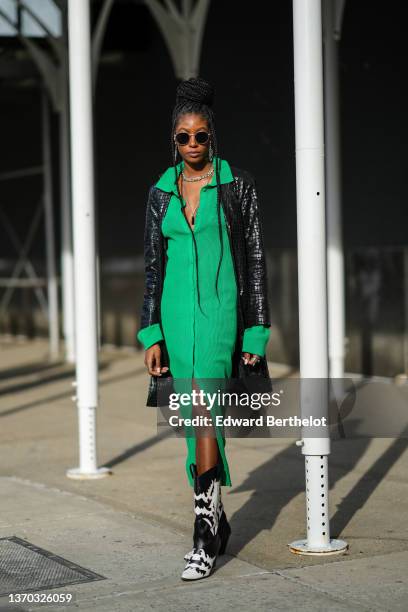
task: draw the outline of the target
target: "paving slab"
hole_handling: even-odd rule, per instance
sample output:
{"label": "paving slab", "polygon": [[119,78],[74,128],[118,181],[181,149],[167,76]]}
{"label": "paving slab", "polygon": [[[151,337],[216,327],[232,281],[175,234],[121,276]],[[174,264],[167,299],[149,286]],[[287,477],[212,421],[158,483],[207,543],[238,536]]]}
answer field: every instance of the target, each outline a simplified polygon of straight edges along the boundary
{"label": "paving slab", "polygon": [[[109,580],[78,587],[82,609],[120,610],[159,609],[165,600],[167,609],[203,609],[218,600],[221,606],[247,609],[249,600],[260,609],[343,609],[347,609],[401,610],[406,592],[408,537],[408,456],[406,439],[349,439],[333,441],[329,464],[331,535],[347,540],[350,550],[338,557],[307,557],[291,554],[287,543],[305,537],[304,459],[293,438],[227,438],[227,447],[233,487],[223,487],[223,499],[233,532],[226,554],[212,578],[187,586],[179,578],[183,554],[190,548],[193,522],[193,495],[185,474],[186,441],[158,430],[155,410],[144,405],[148,381],[142,353],[103,348],[99,366],[100,402],[97,411],[97,463],[110,468],[112,473],[104,479],[78,481],[67,478],[66,471],[78,464],[78,422],[76,405],[72,400],[75,370],[72,364],[47,362],[47,342],[40,339],[32,342],[8,343],[0,341],[0,477],[1,487],[0,538],[15,534],[100,573],[109,572]],[[378,580],[382,570],[390,578],[381,596]],[[283,375],[284,368],[270,363],[272,377]],[[204,594],[205,604],[191,594],[192,589]]]}
{"label": "paving slab", "polygon": [[[394,610],[403,610],[404,597],[408,594],[408,581],[406,569],[408,553],[398,553],[346,563],[337,563],[322,567],[304,567],[299,569],[267,571],[230,555],[220,558],[215,572],[210,578],[194,583],[181,582],[179,575],[184,565],[182,557],[190,543],[187,537],[161,525],[148,522],[85,497],[15,477],[1,477],[0,481],[3,503],[0,537],[16,536],[82,567],[102,575],[106,580],[70,585],[54,589],[40,589],[36,592],[73,593],[73,603],[69,605],[46,605],[49,610],[79,609],[84,610],[203,610],[213,605],[222,610],[247,610],[255,605],[258,610],[349,610],[352,603],[353,610],[386,610],[390,595]],[[25,604],[23,610],[34,610],[44,606],[39,604]],[[0,597],[0,610],[7,606],[8,597]],[[387,594],[395,586],[398,592]],[[357,572],[360,580],[354,580]]]}

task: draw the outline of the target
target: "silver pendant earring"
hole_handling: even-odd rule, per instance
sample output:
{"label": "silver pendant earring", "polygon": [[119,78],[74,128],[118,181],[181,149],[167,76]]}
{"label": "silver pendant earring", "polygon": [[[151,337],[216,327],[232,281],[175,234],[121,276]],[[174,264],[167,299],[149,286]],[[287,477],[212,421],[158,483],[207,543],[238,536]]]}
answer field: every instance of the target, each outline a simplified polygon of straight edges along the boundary
{"label": "silver pendant earring", "polygon": [[211,143],[210,142],[209,149],[209,161],[212,161],[213,159],[213,148]]}
{"label": "silver pendant earring", "polygon": [[177,144],[175,144],[174,151],[174,165],[176,165],[177,159],[177,155],[178,151]]}

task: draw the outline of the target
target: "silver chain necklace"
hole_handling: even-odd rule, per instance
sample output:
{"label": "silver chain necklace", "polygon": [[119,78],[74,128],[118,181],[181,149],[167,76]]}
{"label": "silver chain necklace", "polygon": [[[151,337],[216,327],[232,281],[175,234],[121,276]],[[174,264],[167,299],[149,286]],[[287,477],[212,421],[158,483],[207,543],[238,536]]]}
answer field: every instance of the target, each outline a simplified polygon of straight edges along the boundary
{"label": "silver chain necklace", "polygon": [[[193,227],[195,223],[196,212],[200,204],[200,199],[199,202],[197,206],[195,208],[192,215],[192,216],[191,220]],[[188,199],[184,198],[188,206],[191,206],[187,200]],[[208,180],[206,185],[208,185],[209,181]]]}
{"label": "silver chain necklace", "polygon": [[196,177],[187,177],[184,173],[184,171],[182,171],[182,175],[184,180],[188,182],[195,182],[201,180],[210,176],[214,173],[214,168],[212,167],[208,172],[200,176]]}

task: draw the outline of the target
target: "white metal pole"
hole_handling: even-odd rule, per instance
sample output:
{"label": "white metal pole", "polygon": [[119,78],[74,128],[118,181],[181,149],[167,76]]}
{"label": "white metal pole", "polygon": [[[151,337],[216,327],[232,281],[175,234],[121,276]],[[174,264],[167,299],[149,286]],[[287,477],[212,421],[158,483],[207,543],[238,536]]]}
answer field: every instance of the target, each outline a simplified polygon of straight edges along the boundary
{"label": "white metal pole", "polygon": [[345,337],[345,302],[344,279],[344,264],[342,238],[341,203],[341,172],[340,149],[339,114],[338,42],[334,38],[335,29],[334,16],[334,0],[326,0],[322,3],[324,26],[324,83],[325,135],[326,167],[327,229],[328,298],[328,328],[330,377],[340,379],[344,377]]}
{"label": "white metal pole", "polygon": [[52,171],[51,158],[50,108],[46,90],[42,87],[42,130],[43,152],[44,199],[45,224],[46,246],[47,278],[49,337],[49,356],[51,360],[56,360],[59,356],[59,324],[58,301],[58,291],[56,267],[55,241],[54,230],[53,205]]}
{"label": "white metal pole", "polygon": [[[298,239],[298,270],[301,407],[302,418],[310,414],[328,418],[328,365],[327,320],[326,256],[324,149],[323,82],[321,0],[293,0],[294,74],[295,96],[297,223]],[[320,429],[320,437],[312,437],[314,430],[310,429],[308,436],[306,428],[302,428],[301,453],[305,455],[307,539],[289,543],[291,551],[300,554],[338,553],[348,547],[345,542],[330,539],[328,500],[328,466],[327,457],[330,452],[330,442],[328,426]]]}
{"label": "white metal pole", "polygon": [[61,83],[61,110],[59,116],[60,148],[60,177],[61,209],[61,282],[63,322],[63,328],[65,343],[65,358],[68,363],[75,363],[75,302],[74,271],[71,204],[70,173],[69,113],[69,99],[67,82],[68,78],[68,65],[65,47],[62,53],[60,73]]}
{"label": "white metal pole", "polygon": [[92,93],[90,27],[90,15],[89,0],[69,0],[68,5],[69,58],[71,131],[71,150],[74,254],[75,288],[76,369],[79,431],[80,466],[67,472],[68,477],[79,478],[99,478],[111,472],[105,468],[97,469],[96,452],[96,411],[98,400],[98,366],[95,234]]}
{"label": "white metal pole", "polygon": [[101,335],[102,331],[101,326],[101,294],[100,271],[100,262],[99,251],[96,254],[96,272],[97,294],[97,340],[98,352],[101,348]]}

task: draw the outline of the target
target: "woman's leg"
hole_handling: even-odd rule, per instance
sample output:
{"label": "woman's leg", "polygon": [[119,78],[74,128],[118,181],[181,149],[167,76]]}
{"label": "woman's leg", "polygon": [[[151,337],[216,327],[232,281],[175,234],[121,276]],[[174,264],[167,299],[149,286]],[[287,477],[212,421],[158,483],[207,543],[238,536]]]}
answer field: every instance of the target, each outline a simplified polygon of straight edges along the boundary
{"label": "woman's leg", "polygon": [[215,437],[203,437],[201,436],[197,438],[196,451],[197,470],[199,475],[205,472],[218,463],[220,458],[217,440]]}
{"label": "woman's leg", "polygon": [[[211,424],[204,426],[189,427],[185,437],[187,446],[186,471],[190,486],[194,486],[191,470],[192,463],[197,466],[198,474],[200,475],[217,464],[219,462],[221,466],[221,486],[231,486],[231,481],[228,462],[225,450],[225,440],[219,426],[215,427]],[[180,410],[183,417],[190,418],[197,416],[208,417],[214,417],[214,413],[219,414],[221,410],[208,410],[206,406],[201,404],[191,404],[187,407],[181,407]],[[193,378],[193,388],[198,391],[201,389]],[[208,387],[205,381],[202,381],[201,387]],[[205,388],[206,391],[212,391],[212,388]]]}
{"label": "woman's leg", "polygon": [[[218,462],[220,458],[218,443],[212,423],[207,425],[203,424],[195,427],[196,437],[196,462],[198,476],[215,466]],[[205,403],[198,403],[193,410],[194,416],[200,416],[210,418],[211,414]],[[193,382],[193,389],[199,392],[200,390],[195,380]]]}
{"label": "woman's leg", "polygon": [[[195,434],[193,447],[195,452],[194,506],[195,518],[193,542],[193,548],[184,557],[187,563],[182,575],[182,579],[196,579],[204,576],[210,572],[218,554],[224,554],[227,542],[231,533],[231,528],[227,520],[221,497],[221,486],[225,481],[227,472],[229,478],[229,471],[225,469],[225,456],[219,450],[224,448],[225,441],[220,434],[218,427],[214,427],[211,420],[214,416],[204,403],[194,404],[193,413],[194,417],[200,416],[200,424],[194,427]],[[199,391],[195,380],[192,388]],[[189,456],[193,449],[189,447]]]}

